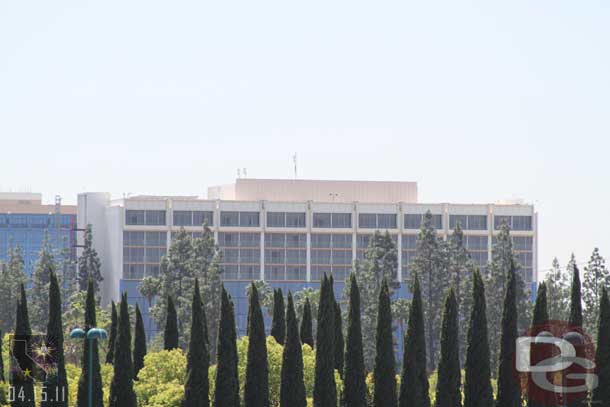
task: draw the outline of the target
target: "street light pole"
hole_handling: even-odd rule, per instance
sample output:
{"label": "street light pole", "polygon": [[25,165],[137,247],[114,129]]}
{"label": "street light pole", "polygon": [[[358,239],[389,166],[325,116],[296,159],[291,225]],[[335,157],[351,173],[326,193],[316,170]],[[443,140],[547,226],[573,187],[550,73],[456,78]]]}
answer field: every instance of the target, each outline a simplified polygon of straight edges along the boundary
{"label": "street light pole", "polygon": [[95,328],[91,328],[86,332],[82,328],[77,328],[71,331],[70,338],[77,339],[81,339],[89,341],[88,364],[89,362],[88,377],[88,407],[93,407],[93,374],[92,370],[93,360],[93,341],[98,340],[104,340],[107,338],[107,334],[106,330],[99,328],[93,327]]}

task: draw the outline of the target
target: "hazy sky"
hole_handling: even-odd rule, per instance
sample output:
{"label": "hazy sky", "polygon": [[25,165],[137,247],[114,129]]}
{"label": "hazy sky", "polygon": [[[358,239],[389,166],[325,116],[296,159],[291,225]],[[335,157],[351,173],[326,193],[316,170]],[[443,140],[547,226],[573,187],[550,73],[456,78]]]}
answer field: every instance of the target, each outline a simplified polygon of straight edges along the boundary
{"label": "hazy sky", "polygon": [[564,265],[572,251],[585,263],[595,245],[610,259],[610,193],[608,161],[610,122],[610,5],[609,1],[395,1],[274,1],[7,1],[0,1],[0,189],[41,191],[49,202],[57,192],[71,203],[80,191],[110,191],[117,196],[126,193],[175,194],[203,194],[208,185],[232,182],[238,167],[247,167],[248,177],[292,177],[292,153],[297,152],[300,178],[418,181],[421,202],[490,202],[505,198],[521,198],[536,205],[539,215],[540,234],[539,269],[547,269],[556,254]]}

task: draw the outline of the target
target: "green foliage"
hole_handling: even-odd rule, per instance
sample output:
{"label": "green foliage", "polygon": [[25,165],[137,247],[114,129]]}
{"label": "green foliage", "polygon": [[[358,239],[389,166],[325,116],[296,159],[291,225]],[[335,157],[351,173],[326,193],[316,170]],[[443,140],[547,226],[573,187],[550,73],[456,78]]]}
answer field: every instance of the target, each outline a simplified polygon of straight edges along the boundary
{"label": "green foliage", "polygon": [[104,280],[101,271],[101,262],[97,252],[93,246],[92,226],[89,223],[86,227],[84,234],[84,247],[81,255],[78,260],[78,272],[79,290],[84,291],[88,290],[88,285],[90,280],[93,282],[95,295],[99,298],[99,283]]}
{"label": "green foliage", "polygon": [[377,325],[376,330],[376,351],[374,371],[374,384],[373,407],[393,407],[397,406],[396,387],[395,359],[394,355],[392,329],[391,309],[390,294],[387,281],[384,279],[379,293]]}
{"label": "green foliage", "polygon": [[31,302],[30,312],[31,316],[31,324],[35,332],[43,332],[48,317],[49,303],[49,291],[50,277],[51,273],[55,272],[55,261],[49,239],[48,231],[45,231],[41,249],[39,253],[39,257],[31,279],[31,287],[29,291]]}
{"label": "green foliage", "polygon": [[187,371],[184,398],[182,405],[184,407],[205,407],[209,406],[209,379],[208,375],[209,365],[209,353],[208,353],[204,311],[200,293],[198,280],[195,280],[195,284],[192,302],[191,332],[187,358]]}
{"label": "green foliage", "polygon": [[457,299],[453,289],[450,289],[445,302],[441,329],[440,358],[438,369],[437,379],[435,397],[435,407],[458,407],[462,405],[460,364],[459,351],[458,332],[459,316]]}
{"label": "green foliage", "polygon": [[115,301],[111,301],[111,325],[109,333],[108,349],[106,357],[106,363],[113,364],[114,360],[114,349],[116,340],[118,319]]}
{"label": "green foliage", "polygon": [[338,302],[334,300],[334,315],[335,319],[334,324],[335,338],[334,336],[335,359],[334,368],[339,372],[341,376],[343,375],[344,361],[344,341],[342,323],[342,311],[340,306]]}
{"label": "green foliage", "polygon": [[333,406],[337,399],[336,385],[334,371],[334,338],[335,334],[334,329],[335,313],[334,304],[335,300],[331,283],[325,274],[321,284],[320,301],[317,319],[318,323],[316,341],[316,354],[315,377],[313,399],[314,407],[326,407]]}
{"label": "green foliage", "polygon": [[148,353],[145,358],[144,366],[138,374],[139,380],[135,382],[135,390],[137,397],[139,407],[181,407],[181,403],[184,397],[184,387],[186,372],[186,357],[181,349],[175,349],[173,350],[164,350],[157,352]]}
{"label": "green foliage", "polygon": [[13,330],[15,326],[15,317],[17,313],[17,305],[19,298],[20,285],[25,283],[27,279],[24,270],[25,265],[21,248],[15,245],[11,245],[8,250],[8,264],[2,264],[0,271],[0,297],[2,300],[2,307],[0,307],[0,329],[4,332],[9,332]]}
{"label": "green foliage", "polygon": [[486,308],[485,289],[480,273],[476,271],[473,278],[472,301],[471,315],[468,329],[464,385],[464,407],[491,407],[493,404],[493,399],[491,383],[490,355],[488,337],[488,332],[486,314]]}
{"label": "green foliage", "polygon": [[[536,300],[533,313],[531,327],[541,327],[549,321],[549,317],[547,303],[547,287],[545,282],[543,282],[538,285]],[[541,403],[533,399],[528,401],[528,407],[542,407],[547,403]],[[527,394],[532,394],[536,389],[537,385],[532,381],[528,381],[528,385],[530,389]],[[547,401],[552,404],[555,401],[550,398]],[[548,357],[552,357],[552,355],[549,351]]]}
{"label": "green foliage", "polygon": [[591,405],[610,406],[610,301],[608,297],[607,289],[604,285],[601,290],[601,299],[600,299],[596,347],[596,361],[598,380],[598,386],[593,391],[591,399]]}
{"label": "green foliage", "polygon": [[547,292],[548,310],[550,319],[564,321],[568,319],[569,301],[569,278],[561,267],[557,258],[555,257],[552,263],[552,267],[548,274],[546,275],[545,282]]}
{"label": "green foliage", "polygon": [[137,380],[138,374],[144,364],[144,359],[147,352],[147,345],[143,319],[138,305],[136,303],[135,316],[134,344],[133,357],[133,362],[134,380]]}
{"label": "green foliage", "polygon": [[[429,386],[426,368],[426,349],[424,319],[420,286],[418,276],[414,274],[413,281],[413,293],[407,330],[404,342],[403,353],[403,361],[400,390],[399,406],[404,407],[415,406],[426,407],[430,407],[429,390]],[[452,366],[447,366],[447,374],[451,373],[448,369]]]}
{"label": "green foliage", "polygon": [[282,291],[279,287],[278,289],[274,291],[273,298],[273,317],[271,331],[271,336],[273,336],[279,344],[283,344],[285,340],[286,332],[286,327],[285,310],[284,299]]}
{"label": "green foliage", "polygon": [[594,248],[589,261],[584,270],[582,286],[582,297],[584,304],[584,328],[587,333],[593,337],[597,337],[597,326],[599,319],[599,306],[602,287],[610,287],[610,272],[605,265],[605,260],[600,254],[598,248]]}
{"label": "green foliage", "polygon": [[14,390],[16,396],[11,404],[14,407],[35,407],[35,399],[34,386],[32,374],[34,366],[31,358],[26,355],[30,354],[28,337],[32,334],[30,326],[28,312],[26,295],[23,283],[20,288],[20,299],[17,306],[17,310],[16,323],[14,333],[16,340],[13,341],[13,354],[15,359],[11,367],[10,383]]}
{"label": "green foliage", "polygon": [[357,282],[356,276],[352,272],[349,282],[349,300],[347,312],[348,318],[345,352],[344,391],[343,401],[345,407],[367,407],[364,358],[363,350],[360,308],[360,293]]}
{"label": "green foliage", "polygon": [[287,303],[288,302],[286,317],[286,338],[282,356],[281,378],[280,399],[280,406],[299,407],[305,407],[306,403],[306,393],[303,374],[303,362],[302,349],[292,295],[289,291]]}
{"label": "green foliage", "polygon": [[226,291],[223,286],[222,293],[222,300],[218,336],[219,343],[218,344],[217,363],[218,367],[215,373],[214,402],[214,407],[239,407],[240,403],[238,371],[237,369],[238,361],[238,356],[236,346],[236,336],[235,319],[233,305]]}
{"label": "green foliage", "polygon": [[300,329],[300,338],[302,343],[308,345],[312,348],[314,347],[313,332],[312,309],[311,304],[308,297],[306,297],[304,303]]}
{"label": "green foliage", "polygon": [[569,325],[576,327],[581,327],[583,322],[582,311],[581,286],[580,276],[578,268],[575,263],[574,265],[573,263],[572,280],[570,295],[570,304]]}
{"label": "green foliage", "polygon": [[517,325],[517,284],[514,265],[509,269],[508,280],[506,286],[501,325],[502,329],[501,332],[498,377],[498,392],[496,400],[496,407],[519,407],[521,403],[520,392],[520,385],[514,373],[514,364],[513,359],[516,353],[516,341],[518,336]]}
{"label": "green foliage", "polygon": [[131,346],[131,327],[126,293],[124,293],[121,300],[117,330],[117,334],[115,346],[114,373],[110,388],[109,407],[132,407],[136,405],[136,395],[134,391],[133,384],[134,373],[133,366]]}
{"label": "green foliage", "polygon": [[164,328],[164,350],[170,350],[175,349],[179,347],[179,336],[177,316],[176,311],[172,297],[168,295],[167,299],[167,303],[166,320]]}
{"label": "green foliage", "polygon": [[268,364],[267,358],[265,332],[263,317],[257,290],[253,282],[250,289],[249,307],[249,341],[247,355],[247,359],[246,376],[244,390],[244,403],[245,407],[267,407],[269,403]]}

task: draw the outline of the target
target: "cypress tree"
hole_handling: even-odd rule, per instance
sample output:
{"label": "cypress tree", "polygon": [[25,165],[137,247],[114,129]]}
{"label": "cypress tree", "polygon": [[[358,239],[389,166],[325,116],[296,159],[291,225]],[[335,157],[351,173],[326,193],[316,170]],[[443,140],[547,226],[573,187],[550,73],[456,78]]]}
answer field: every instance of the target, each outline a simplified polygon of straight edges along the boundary
{"label": "cypress tree", "polygon": [[[88,394],[89,372],[91,370],[93,381],[93,388],[92,403],[93,407],[103,407],[103,388],[100,370],[98,340],[84,340],[81,374],[79,380],[77,398],[77,407],[88,407]],[[85,312],[85,332],[97,326],[96,317],[96,304],[94,284],[91,279],[87,286],[87,290]],[[91,348],[93,365],[89,365],[89,354]],[[115,351],[115,359],[116,357],[116,349]]]}
{"label": "cypress tree", "polygon": [[29,357],[31,346],[31,336],[32,334],[29,319],[25,289],[23,283],[20,286],[20,299],[17,305],[17,311],[13,345],[13,355],[15,355],[17,366],[11,372],[11,383],[15,395],[14,400],[11,404],[14,407],[35,407],[35,398],[33,376],[33,360]]}
{"label": "cypress tree", "polygon": [[306,298],[303,309],[303,314],[301,323],[300,328],[300,339],[303,344],[308,344],[312,348],[314,348],[313,333],[312,313],[311,309],[311,305],[308,298]]}
{"label": "cypress tree", "polygon": [[135,322],[133,360],[134,380],[137,380],[138,373],[144,366],[144,359],[147,353],[147,349],[146,336],[143,319],[138,305],[136,302],[136,307],[135,314],[136,318]]}
{"label": "cypress tree", "polygon": [[582,327],[582,309],[581,288],[581,284],[578,267],[574,263],[573,270],[573,275],[571,288],[570,305],[570,309],[569,324],[574,327]]}
{"label": "cypress tree", "polygon": [[598,405],[602,407],[610,406],[610,301],[608,297],[607,289],[603,285],[600,303],[600,310],[598,324],[596,356],[596,362],[598,381],[598,385],[593,391],[591,403],[592,406]]}
{"label": "cypress tree", "polygon": [[108,351],[106,357],[106,364],[113,364],[114,358],[114,350],[116,339],[117,327],[118,319],[115,301],[111,301],[111,324],[109,338],[108,347]]}
{"label": "cypress tree", "polygon": [[334,329],[334,298],[332,292],[332,288],[326,275],[325,274],[321,284],[320,301],[318,311],[318,320],[316,342],[316,357],[315,374],[313,396],[314,407],[326,407],[335,406],[337,402],[336,388],[334,372],[334,338],[335,334]]}
{"label": "cypress tree", "polygon": [[451,288],[445,301],[441,330],[441,353],[438,368],[438,378],[436,390],[436,394],[435,407],[457,407],[461,406],[461,378],[459,354],[459,350],[458,303],[453,288]]}
{"label": "cypress tree", "polygon": [[195,285],[192,303],[192,313],[190,337],[187,359],[187,368],[184,399],[182,403],[182,407],[209,407],[209,380],[208,376],[209,358],[206,330],[204,322],[204,313],[199,286],[198,280],[195,280]]}
{"label": "cypress tree", "polygon": [[[426,368],[426,350],[424,318],[420,286],[418,276],[415,274],[413,278],[413,292],[406,335],[404,340],[403,361],[401,380],[399,406],[404,407],[414,406],[423,407],[430,407],[429,392],[429,386]],[[442,375],[450,374],[450,370],[445,370]],[[457,340],[457,336],[451,339]],[[389,334],[391,340],[391,330]],[[439,381],[441,376],[439,371]]]}
{"label": "cypress tree", "polygon": [[278,289],[274,291],[274,302],[273,315],[272,326],[270,334],[275,338],[278,344],[283,344],[285,341],[286,331],[285,308],[283,293],[279,287]]}
{"label": "cypress tree", "polygon": [[335,368],[343,377],[344,361],[344,341],[342,323],[342,313],[341,308],[338,302],[334,300],[334,313],[335,319],[334,323],[335,327]]}
{"label": "cypress tree", "polygon": [[168,350],[177,349],[179,346],[179,335],[178,328],[177,315],[176,311],[172,297],[168,295],[167,300],[167,311],[166,322],[164,332],[164,350]]}
{"label": "cypress tree", "polygon": [[[245,407],[269,407],[269,399],[268,365],[264,322],[259,300],[258,290],[252,282],[250,294],[250,319],[249,336],[247,356],[246,377],[244,389],[244,403]],[[275,311],[279,310],[274,307]]]}
{"label": "cypress tree", "polygon": [[516,342],[518,335],[517,321],[518,317],[516,292],[517,286],[514,264],[511,262],[508,272],[503,308],[501,327],[500,348],[498,370],[498,388],[496,402],[496,407],[519,407],[521,403],[520,390],[520,384],[513,373],[513,358],[516,353]]}
{"label": "cypress tree", "polygon": [[63,347],[64,343],[62,317],[62,306],[60,290],[56,274],[53,271],[50,276],[49,293],[49,316],[47,328],[47,341],[51,349],[55,351],[55,359],[57,366],[56,371],[48,375],[45,381],[46,391],[49,396],[46,401],[41,401],[41,407],[67,407],[69,398],[68,395],[68,383],[65,365],[64,351]]}
{"label": "cypress tree", "polygon": [[110,392],[109,407],[131,407],[136,406],[136,396],[133,387],[134,372],[133,367],[131,347],[131,327],[128,309],[127,294],[123,293],[120,306],[120,310],[117,329],[117,334],[115,346],[114,375],[110,387]]}
{"label": "cypress tree", "polygon": [[[4,361],[3,356],[1,351],[0,353],[0,381],[4,383],[5,382],[4,367]],[[3,334],[1,330],[0,331],[0,350],[4,348],[2,348],[3,344]]]}
{"label": "cypress tree", "polygon": [[350,284],[348,312],[348,321],[345,351],[344,390],[344,407],[367,407],[365,373],[362,338],[360,306],[360,294],[355,274],[351,273],[349,285]]}
{"label": "cypress tree", "polygon": [[301,342],[299,336],[298,325],[292,295],[289,291],[287,302],[286,327],[286,337],[284,345],[281,373],[280,402],[280,407],[306,407],[306,392],[304,382],[303,364]]}
{"label": "cypress tree", "polygon": [[395,360],[393,347],[392,320],[390,297],[387,280],[384,279],[379,293],[377,325],[376,334],[376,353],[374,371],[374,384],[373,407],[395,407],[397,404],[396,391],[396,383]]}
{"label": "cypress tree", "polygon": [[[532,319],[532,327],[543,327],[549,320],[549,316],[547,304],[547,287],[545,282],[539,283]],[[558,403],[553,394],[548,394],[542,402],[540,400],[528,399],[528,407],[538,407],[554,405],[558,404]],[[528,394],[533,394],[538,388],[536,384],[529,380],[528,385]],[[548,357],[552,357],[552,351],[545,349],[537,351],[542,352]],[[537,356],[541,359],[545,359],[542,354]]]}
{"label": "cypress tree", "polygon": [[473,281],[473,292],[472,305],[467,340],[468,338],[465,366],[464,401],[464,407],[489,407],[493,405],[493,398],[490,380],[491,375],[490,366],[490,357],[487,327],[485,291],[482,279],[479,270],[474,272]]}
{"label": "cypress tree", "polygon": [[223,285],[222,289],[221,306],[218,333],[217,366],[215,382],[214,403],[214,407],[240,407],[239,392],[239,386],[237,364],[238,366],[236,343],[235,321],[233,307],[228,294]]}

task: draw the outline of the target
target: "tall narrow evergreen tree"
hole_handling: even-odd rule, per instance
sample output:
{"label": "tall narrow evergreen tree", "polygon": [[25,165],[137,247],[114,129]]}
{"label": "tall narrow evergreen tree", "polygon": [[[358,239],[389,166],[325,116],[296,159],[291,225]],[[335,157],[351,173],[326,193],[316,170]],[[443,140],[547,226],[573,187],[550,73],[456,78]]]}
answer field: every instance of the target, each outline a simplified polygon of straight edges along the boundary
{"label": "tall narrow evergreen tree", "polygon": [[192,304],[192,314],[190,336],[187,359],[187,368],[184,399],[182,403],[182,407],[209,407],[209,380],[208,376],[209,358],[208,347],[204,317],[204,310],[201,297],[198,280],[196,280],[194,290]]}
{"label": "tall narrow evergreen tree", "polygon": [[143,319],[138,305],[136,303],[135,317],[136,315],[135,325],[134,336],[133,364],[134,376],[134,380],[137,380],[138,373],[144,366],[144,359],[147,353],[147,349],[146,336]]}
{"label": "tall narrow evergreen tree", "polygon": [[[98,342],[97,340],[85,340],[83,349],[82,366],[81,374],[79,380],[77,398],[77,407],[88,407],[88,394],[89,372],[91,370],[93,381],[93,388],[92,403],[93,407],[103,407],[103,388],[101,376]],[[90,329],[96,327],[96,304],[94,283],[91,279],[87,286],[87,290],[85,310],[85,332]],[[89,365],[89,353],[91,347],[93,364]],[[115,360],[116,358],[116,349],[115,351]]]}
{"label": "tall narrow evergreen tree", "polygon": [[301,344],[292,294],[289,291],[287,302],[286,325],[286,339],[284,345],[281,372],[280,403],[280,407],[306,407],[306,392],[304,382],[304,378],[302,352]]}
{"label": "tall narrow evergreen tree", "polygon": [[[533,312],[532,322],[531,326],[537,328],[536,330],[546,328],[542,328],[549,320],[549,313],[547,303],[547,286],[545,282],[543,282],[538,285],[536,300]],[[545,396],[546,402],[541,402],[540,400],[528,399],[528,407],[539,407],[550,406],[558,404],[554,394],[550,394],[546,398]],[[538,389],[537,385],[532,381],[528,381],[528,390],[527,394],[534,394]],[[539,352],[544,352],[549,357],[553,357],[552,352],[547,349],[539,350],[538,358],[545,359]]]}
{"label": "tall narrow evergreen tree", "polygon": [[15,357],[17,366],[11,369],[11,383],[15,396],[11,405],[14,407],[36,407],[35,398],[33,376],[32,376],[34,367],[32,359],[28,356],[30,353],[32,331],[30,326],[25,289],[23,284],[20,285],[20,299],[17,306],[17,311],[13,345],[13,354]]}
{"label": "tall narrow evergreen tree", "polygon": [[[5,382],[4,367],[4,359],[1,351],[0,353],[0,380],[3,384]],[[3,344],[3,334],[1,330],[0,331],[0,349],[4,349],[2,348]]]}
{"label": "tall narrow evergreen tree", "polygon": [[334,303],[335,313],[335,339],[334,337],[335,345],[335,368],[343,377],[344,361],[344,341],[342,323],[342,312],[339,304],[336,300]]}
{"label": "tall narrow evergreen tree", "polygon": [[390,296],[387,280],[384,279],[379,293],[377,325],[376,334],[376,352],[374,370],[374,384],[373,407],[396,407],[397,403],[396,392],[396,383],[395,360],[393,347],[392,320]]}
{"label": "tall narrow evergreen tree", "polygon": [[438,370],[438,379],[436,389],[436,394],[435,407],[460,407],[462,403],[461,388],[461,378],[459,352],[458,327],[459,313],[457,300],[453,289],[450,289],[445,302],[441,330],[441,352]]}
{"label": "tall narrow evergreen tree", "polygon": [[131,327],[128,309],[127,294],[123,293],[120,306],[120,310],[118,322],[117,335],[115,346],[115,354],[114,373],[110,388],[109,407],[131,407],[136,406],[136,395],[133,388],[133,380],[134,376],[131,347]]}
{"label": "tall narrow evergreen tree", "polygon": [[344,376],[344,407],[367,407],[365,373],[362,339],[360,305],[360,293],[355,274],[351,273],[350,280],[348,315],[348,321],[344,361],[345,365]]}
{"label": "tall narrow evergreen tree", "polygon": [[[422,407],[430,407],[429,390],[429,386],[426,368],[426,351],[424,318],[420,286],[418,276],[415,274],[413,278],[413,293],[411,306],[409,312],[409,317],[406,335],[404,340],[403,361],[400,390],[399,407],[405,407],[415,406]],[[454,366],[448,365],[446,370],[439,374],[439,380],[452,373],[449,369]],[[391,341],[391,330],[388,337]],[[453,339],[457,341],[457,334]],[[443,383],[452,385],[454,383]],[[455,303],[455,298],[453,295],[453,300]],[[459,358],[458,360],[458,370],[459,368]]]}
{"label": "tall narrow evergreen tree", "polygon": [[50,276],[49,291],[49,316],[47,328],[47,340],[49,346],[54,352],[57,368],[53,373],[48,374],[45,381],[46,391],[51,396],[46,399],[41,401],[41,407],[67,407],[69,398],[68,391],[68,383],[65,365],[64,351],[63,347],[64,343],[62,317],[62,304],[60,290],[56,274],[52,272]]}
{"label": "tall narrow evergreen tree", "polygon": [[117,332],[118,318],[115,301],[111,301],[111,324],[109,336],[108,349],[106,356],[106,364],[113,364],[114,360],[114,351],[116,339]]}
{"label": "tall narrow evergreen tree", "polygon": [[578,268],[574,263],[573,268],[573,272],[571,289],[570,302],[570,307],[569,324],[574,327],[582,327],[583,318],[582,313],[581,282]]}
{"label": "tall narrow evergreen tree", "polygon": [[313,332],[312,315],[311,306],[309,298],[305,298],[305,303],[303,307],[303,314],[300,327],[300,339],[303,344],[308,344],[310,347],[314,348]]}
{"label": "tall narrow evergreen tree", "polygon": [[334,298],[332,292],[332,288],[326,275],[325,274],[321,284],[320,301],[317,321],[318,321],[316,341],[316,359],[314,385],[313,395],[314,407],[326,407],[335,406],[337,402],[336,387],[334,372],[334,338],[335,334],[334,329]]}
{"label": "tall narrow evergreen tree", "polygon": [[517,284],[514,265],[511,265],[508,272],[501,325],[500,351],[499,355],[498,374],[498,388],[496,402],[496,407],[519,407],[521,399],[520,394],[520,386],[514,374],[514,369],[513,358],[516,353],[516,341],[518,336],[517,319],[518,321],[517,298]]}
{"label": "tall narrow evergreen tree", "polygon": [[599,311],[598,330],[596,354],[596,361],[598,381],[598,385],[594,390],[592,394],[591,405],[605,407],[610,406],[610,302],[606,287],[602,287]]}
{"label": "tall narrow evergreen tree", "polygon": [[171,296],[167,296],[167,314],[165,327],[164,332],[164,349],[167,350],[177,349],[179,346],[179,335],[178,328],[177,315],[173,300]]}
{"label": "tall narrow evergreen tree", "polygon": [[246,377],[244,389],[244,403],[245,407],[268,407],[269,399],[268,365],[264,322],[259,300],[258,291],[253,282],[250,292],[250,319],[249,336],[247,356]]}
{"label": "tall narrow evergreen tree", "polygon": [[274,298],[273,317],[271,330],[270,335],[275,338],[275,339],[278,344],[283,344],[285,340],[286,331],[285,308],[284,299],[282,291],[279,287],[278,289],[274,291]]}
{"label": "tall narrow evergreen tree", "polygon": [[237,368],[238,360],[236,345],[236,339],[235,320],[233,306],[228,294],[223,285],[222,289],[221,306],[218,333],[217,362],[217,366],[215,382],[214,403],[214,407],[240,407],[238,372]]}
{"label": "tall narrow evergreen tree", "polygon": [[493,404],[493,396],[491,384],[490,357],[487,327],[485,291],[482,279],[479,270],[474,272],[473,281],[473,295],[471,313],[468,331],[468,340],[465,367],[464,400],[464,407],[491,407]]}
{"label": "tall narrow evergreen tree", "polygon": [[38,260],[31,278],[31,288],[29,289],[30,299],[30,306],[31,324],[35,331],[39,332],[43,331],[48,318],[49,306],[49,294],[50,274],[55,271],[56,267],[55,259],[53,255],[53,250],[51,246],[48,231],[45,230],[41,249],[38,254]]}
{"label": "tall narrow evergreen tree", "polygon": [[94,292],[97,296],[99,292],[99,283],[104,280],[101,271],[101,262],[97,252],[93,245],[93,237],[91,224],[87,224],[84,234],[84,247],[81,255],[78,259],[78,279],[80,292],[88,289],[88,284],[92,281],[94,285]]}

